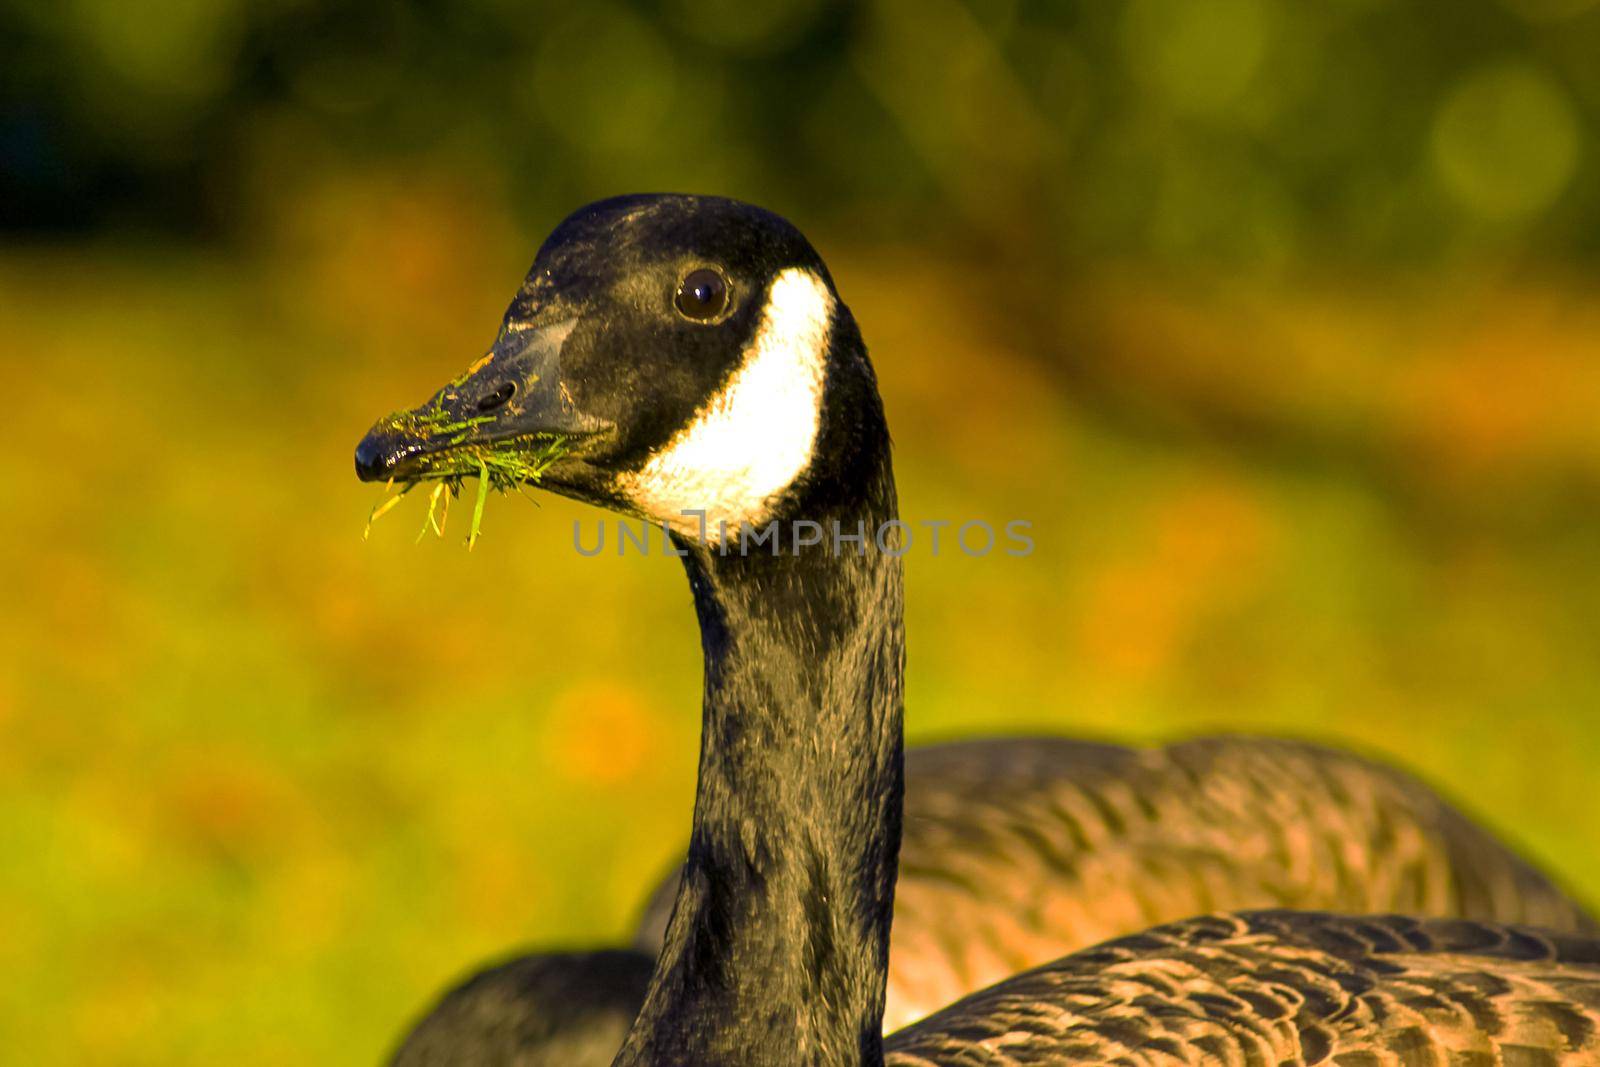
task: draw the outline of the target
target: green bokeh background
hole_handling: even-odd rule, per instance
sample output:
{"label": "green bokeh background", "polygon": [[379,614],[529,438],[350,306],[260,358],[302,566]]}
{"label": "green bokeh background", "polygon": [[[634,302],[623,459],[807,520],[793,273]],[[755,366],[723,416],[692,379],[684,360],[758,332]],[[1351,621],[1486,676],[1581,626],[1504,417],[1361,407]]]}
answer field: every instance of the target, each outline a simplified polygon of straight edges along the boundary
{"label": "green bokeh background", "polygon": [[474,553],[450,536],[413,545],[421,506],[402,507],[360,540],[373,492],[352,479],[350,449],[376,414],[421,399],[483,350],[540,237],[573,206],[614,192],[679,188],[755,199],[797,220],[824,252],[873,349],[892,421],[907,518],[1032,522],[1037,551],[1026,560],[914,552],[908,563],[911,738],[1028,728],[1144,742],[1218,727],[1312,735],[1400,758],[1600,901],[1600,417],[1600,5],[1591,0],[1133,0],[1054,4],[986,0],[319,3],[303,0],[0,0],[0,344],[10,458],[0,488],[0,1062],[22,1064],[373,1063],[431,992],[474,961],[521,945],[615,941],[686,836],[697,738],[698,648],[681,573],[670,558],[579,558],[571,525],[600,515],[556,499],[492,501]]}

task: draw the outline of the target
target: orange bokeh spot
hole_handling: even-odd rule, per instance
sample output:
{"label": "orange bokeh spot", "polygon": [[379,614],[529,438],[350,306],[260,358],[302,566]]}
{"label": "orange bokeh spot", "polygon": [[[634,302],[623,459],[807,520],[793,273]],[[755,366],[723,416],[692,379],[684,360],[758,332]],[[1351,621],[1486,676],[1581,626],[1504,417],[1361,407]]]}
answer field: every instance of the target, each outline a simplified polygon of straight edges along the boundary
{"label": "orange bokeh spot", "polygon": [[597,680],[580,683],[560,693],[550,709],[547,728],[548,759],[567,777],[580,784],[598,787],[615,785],[633,778],[642,770],[661,740],[654,711],[636,689],[616,681]]}

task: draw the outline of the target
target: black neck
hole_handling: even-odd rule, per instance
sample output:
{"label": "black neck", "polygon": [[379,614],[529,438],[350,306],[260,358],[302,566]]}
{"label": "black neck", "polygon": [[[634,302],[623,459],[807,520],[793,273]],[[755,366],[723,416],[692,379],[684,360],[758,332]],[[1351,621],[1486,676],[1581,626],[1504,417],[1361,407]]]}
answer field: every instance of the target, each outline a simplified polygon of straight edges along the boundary
{"label": "black neck", "polygon": [[[694,825],[685,873],[646,1003],[616,1063],[620,1067],[753,1064],[879,1064],[889,931],[901,819],[903,631],[900,563],[871,543],[872,532],[897,514],[886,436],[863,478],[843,479],[808,514],[829,532],[821,545],[772,558],[765,547],[725,556],[691,545],[686,563],[701,628],[705,662],[703,729]],[[864,523],[869,539],[864,557],[848,542],[837,552],[830,536],[835,518],[845,534]]]}

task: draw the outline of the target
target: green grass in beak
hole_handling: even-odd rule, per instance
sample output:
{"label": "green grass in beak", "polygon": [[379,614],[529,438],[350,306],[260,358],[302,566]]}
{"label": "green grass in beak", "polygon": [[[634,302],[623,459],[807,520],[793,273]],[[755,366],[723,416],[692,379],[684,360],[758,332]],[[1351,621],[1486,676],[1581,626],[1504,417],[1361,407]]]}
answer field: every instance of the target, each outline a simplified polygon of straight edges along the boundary
{"label": "green grass in beak", "polygon": [[[521,492],[524,484],[536,484],[546,470],[568,451],[565,438],[557,436],[529,443],[526,439],[495,445],[465,445],[429,458],[429,467],[404,479],[390,481],[384,488],[384,495],[372,509],[362,539],[369,537],[373,524],[394,508],[404,496],[426,481],[433,484],[418,542],[431,531],[437,536],[444,536],[451,499],[460,496],[466,479],[476,478],[478,482],[466,545],[473,549],[481,531],[482,519],[489,493]],[[482,419],[465,420],[455,424],[423,425],[423,417],[408,413],[393,418],[406,420],[395,424],[408,429],[464,435]]]}

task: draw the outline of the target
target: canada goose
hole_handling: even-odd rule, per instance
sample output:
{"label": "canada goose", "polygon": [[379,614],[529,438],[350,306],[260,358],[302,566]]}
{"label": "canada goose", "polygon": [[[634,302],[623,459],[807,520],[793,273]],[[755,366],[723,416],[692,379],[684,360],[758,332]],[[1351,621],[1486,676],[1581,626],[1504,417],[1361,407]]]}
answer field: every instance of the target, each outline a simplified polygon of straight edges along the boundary
{"label": "canada goose", "polygon": [[[650,196],[603,201],[569,217],[547,241],[506,317],[492,354],[409,417],[381,422],[357,449],[357,470],[368,480],[452,472],[468,449],[533,447],[542,435],[563,434],[571,448],[545,470],[543,487],[668,525],[683,552],[702,633],[706,677],[698,795],[688,857],[660,959],[617,1064],[894,1063],[1197,1062],[1443,1062],[1447,1050],[1589,1063],[1600,1057],[1600,941],[1464,920],[1362,919],[1304,913],[1251,913],[1187,920],[1079,953],[1001,983],[882,1039],[889,927],[901,826],[901,570],[896,541],[873,537],[897,519],[887,433],[872,371],[855,324],[816,253],[790,224],[758,208],[712,197]],[[795,520],[869,536],[844,551],[783,532]],[[748,550],[741,530],[777,527],[778,545]]]}

